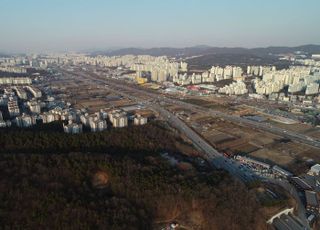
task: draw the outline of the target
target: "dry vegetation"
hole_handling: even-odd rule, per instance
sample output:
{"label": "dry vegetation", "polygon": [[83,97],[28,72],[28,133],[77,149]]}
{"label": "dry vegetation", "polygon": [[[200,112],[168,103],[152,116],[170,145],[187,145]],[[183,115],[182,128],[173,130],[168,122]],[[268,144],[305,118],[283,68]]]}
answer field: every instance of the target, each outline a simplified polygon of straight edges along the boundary
{"label": "dry vegetation", "polygon": [[9,229],[90,229],[151,229],[157,222],[176,220],[193,229],[266,229],[265,217],[260,212],[261,205],[257,201],[254,189],[250,190],[243,185],[233,180],[224,172],[213,170],[203,173],[198,172],[188,163],[181,164],[176,167],[172,167],[163,159],[159,156],[159,152],[164,151],[180,154],[184,150],[188,149],[190,155],[195,154],[188,144],[175,144],[182,141],[180,137],[167,130],[162,123],[152,123],[143,127],[134,127],[99,133],[87,133],[79,135],[67,135],[57,131],[35,130],[13,130],[9,132],[4,130],[0,131],[0,143],[1,147],[0,162],[0,209],[0,217],[3,227]]}

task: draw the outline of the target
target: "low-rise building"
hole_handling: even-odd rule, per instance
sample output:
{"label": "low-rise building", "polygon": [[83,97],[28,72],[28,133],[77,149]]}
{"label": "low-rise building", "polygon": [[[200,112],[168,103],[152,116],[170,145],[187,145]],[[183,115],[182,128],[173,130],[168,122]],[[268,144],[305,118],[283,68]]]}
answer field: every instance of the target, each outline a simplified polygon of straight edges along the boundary
{"label": "low-rise building", "polygon": [[302,191],[311,190],[312,190],[312,187],[303,179],[299,177],[291,177],[290,180],[291,183],[298,189]]}
{"label": "low-rise building", "polygon": [[271,166],[269,164],[259,161],[256,160],[248,157],[238,155],[234,158],[239,161],[244,163],[253,165],[260,168],[266,169],[270,169]]}
{"label": "low-rise building", "polygon": [[306,210],[311,213],[319,214],[319,210],[320,210],[318,197],[316,192],[312,191],[305,191],[306,201]]}
{"label": "low-rise building", "polygon": [[272,168],[274,174],[278,174],[276,175],[283,177],[288,177],[292,176],[292,173],[276,165]]}
{"label": "low-rise building", "polygon": [[320,164],[316,164],[312,166],[309,171],[308,174],[314,176],[319,176],[320,174]]}

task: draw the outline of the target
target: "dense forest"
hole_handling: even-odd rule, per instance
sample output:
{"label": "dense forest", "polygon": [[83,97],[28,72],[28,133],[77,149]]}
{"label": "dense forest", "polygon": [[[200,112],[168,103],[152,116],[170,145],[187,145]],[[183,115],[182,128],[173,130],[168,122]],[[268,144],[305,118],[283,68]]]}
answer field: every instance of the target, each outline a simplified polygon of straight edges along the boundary
{"label": "dense forest", "polygon": [[0,220],[2,229],[157,229],[163,223],[168,223],[175,220],[192,229],[265,229],[264,219],[258,211],[260,207],[253,192],[231,178],[224,171],[212,170],[206,173],[195,170],[186,172],[171,166],[158,154],[164,150],[174,154],[179,151],[176,147],[175,142],[180,141],[179,136],[167,130],[162,123],[155,122],[141,127],[131,127],[99,133],[86,133],[78,135],[71,135],[63,134],[58,131],[8,130],[0,130]]}
{"label": "dense forest", "polygon": [[120,129],[114,129],[96,133],[85,133],[73,135],[63,133],[62,128],[62,124],[57,123],[51,124],[40,125],[36,127],[25,129],[16,128],[12,129],[0,129],[0,153],[58,153],[83,152],[116,153],[117,155],[122,154],[127,154],[129,150],[138,154],[144,155],[145,152],[154,153],[164,150],[173,150],[174,142],[179,141],[179,137],[168,131],[163,123],[156,122],[152,122],[144,126],[132,126]]}

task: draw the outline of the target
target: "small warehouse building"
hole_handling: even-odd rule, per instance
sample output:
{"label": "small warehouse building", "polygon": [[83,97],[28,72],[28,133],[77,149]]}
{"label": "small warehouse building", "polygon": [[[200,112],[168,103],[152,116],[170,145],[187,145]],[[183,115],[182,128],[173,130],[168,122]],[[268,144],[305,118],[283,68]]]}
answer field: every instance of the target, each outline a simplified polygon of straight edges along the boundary
{"label": "small warehouse building", "polygon": [[306,201],[306,210],[311,213],[318,214],[319,214],[319,201],[317,195],[317,193],[313,191],[305,191]]}

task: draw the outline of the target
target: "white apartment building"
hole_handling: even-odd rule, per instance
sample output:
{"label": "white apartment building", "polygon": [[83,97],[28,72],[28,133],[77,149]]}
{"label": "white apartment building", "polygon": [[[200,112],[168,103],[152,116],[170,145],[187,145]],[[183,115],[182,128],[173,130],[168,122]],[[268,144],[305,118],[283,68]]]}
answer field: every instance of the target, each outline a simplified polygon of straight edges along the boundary
{"label": "white apartment building", "polygon": [[109,119],[113,126],[114,127],[124,127],[128,126],[128,120],[127,113],[121,110],[114,110],[109,113],[108,112]]}
{"label": "white apartment building", "polygon": [[25,85],[32,84],[32,82],[30,78],[24,77],[0,77],[0,85]]}
{"label": "white apartment building", "polygon": [[35,101],[28,101],[27,104],[28,107],[32,113],[35,113],[40,114],[41,112],[41,107],[39,102]]}
{"label": "white apartment building", "polygon": [[15,118],[15,122],[18,127],[28,127],[32,126],[36,124],[36,118],[32,116],[24,114],[23,115]]}
{"label": "white apartment building", "polygon": [[14,87],[15,91],[16,91],[17,95],[20,99],[24,99],[25,101],[27,98],[27,94],[25,90],[23,88],[19,87]]}
{"label": "white apartment building", "polygon": [[309,85],[308,83],[305,94],[307,95],[311,95],[318,94],[319,92],[319,84],[317,83],[310,83]]}
{"label": "white apartment building", "polygon": [[29,93],[32,93],[35,98],[41,98],[42,96],[42,92],[38,89],[34,87],[30,86],[25,87],[31,92]]}
{"label": "white apartment building", "polygon": [[218,92],[221,93],[229,95],[240,95],[248,93],[248,88],[247,90],[246,85],[243,81],[239,80],[241,81],[233,82],[230,84],[219,89]]}
{"label": "white apartment building", "polygon": [[10,116],[15,116],[20,115],[20,111],[17,100],[14,98],[9,98],[9,100],[7,104],[8,109]]}
{"label": "white apartment building", "polygon": [[90,119],[89,122],[89,126],[91,130],[91,132],[99,132],[103,131],[107,129],[107,124],[106,120],[103,120],[96,117],[95,119]]}
{"label": "white apartment building", "polygon": [[67,125],[63,124],[63,128],[65,133],[73,134],[77,134],[82,133],[83,129],[82,124],[78,124],[74,123],[71,121],[69,121]]}
{"label": "white apartment building", "polygon": [[147,124],[148,119],[146,117],[142,117],[142,116],[138,114],[134,119],[134,125],[142,125]]}

